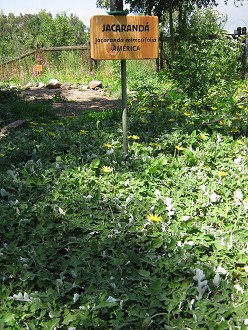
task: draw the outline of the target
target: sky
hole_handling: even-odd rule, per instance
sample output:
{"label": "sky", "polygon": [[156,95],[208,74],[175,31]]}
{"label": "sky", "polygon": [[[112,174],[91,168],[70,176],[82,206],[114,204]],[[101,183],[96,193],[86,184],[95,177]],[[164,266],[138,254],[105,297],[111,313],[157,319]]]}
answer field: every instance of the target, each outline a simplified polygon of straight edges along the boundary
{"label": "sky", "polygon": [[[80,18],[87,27],[91,26],[90,25],[90,17],[94,15],[105,15],[107,10],[103,10],[96,7],[96,1],[92,0],[72,0],[68,1],[60,0],[41,0],[37,1],[31,0],[0,0],[0,8],[6,16],[9,13],[13,13],[16,15],[29,13],[32,14],[38,13],[39,11],[43,9],[50,12],[54,15],[57,13],[65,12],[68,14],[74,14]],[[228,19],[227,23],[224,27],[228,30],[235,30],[239,26],[244,27],[245,25],[248,29],[248,0],[243,0],[243,6],[239,6],[238,8],[233,4],[234,0],[229,0],[227,5],[224,4],[224,0],[218,0],[219,5],[216,9],[222,14],[227,15]]]}

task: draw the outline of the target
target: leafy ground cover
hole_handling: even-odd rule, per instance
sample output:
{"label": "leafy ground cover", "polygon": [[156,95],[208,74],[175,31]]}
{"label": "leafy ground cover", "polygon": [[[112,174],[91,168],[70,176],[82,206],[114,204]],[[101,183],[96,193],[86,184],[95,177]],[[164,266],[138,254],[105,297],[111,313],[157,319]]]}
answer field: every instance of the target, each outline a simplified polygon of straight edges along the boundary
{"label": "leafy ground cover", "polygon": [[[234,86],[218,86],[200,99],[190,99],[179,89],[166,81],[163,85],[147,82],[133,87],[136,91],[129,101],[129,156],[125,160],[122,149],[121,111],[107,111],[99,113],[86,112],[77,117],[56,118],[48,106],[41,108],[38,117],[31,104],[22,101],[24,117],[29,120],[29,125],[0,139],[0,212],[1,216],[0,237],[1,290],[0,329],[246,329],[248,324],[247,309],[247,275],[248,271],[247,248],[248,176],[247,161],[248,142],[247,135],[248,91],[245,83]],[[1,117],[7,110],[15,117],[14,106],[5,94],[1,100]]]}

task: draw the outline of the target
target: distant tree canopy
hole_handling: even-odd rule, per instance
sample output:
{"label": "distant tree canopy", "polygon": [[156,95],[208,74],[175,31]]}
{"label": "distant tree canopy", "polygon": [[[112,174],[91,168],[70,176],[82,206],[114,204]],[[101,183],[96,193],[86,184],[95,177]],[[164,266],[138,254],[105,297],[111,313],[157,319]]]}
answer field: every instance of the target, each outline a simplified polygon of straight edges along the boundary
{"label": "distant tree canopy", "polygon": [[[179,38],[183,38],[185,35],[185,31],[187,31],[187,23],[191,15],[196,8],[205,8],[218,5],[218,0],[122,0],[127,4],[129,4],[130,8],[130,12],[134,12],[143,14],[148,15],[154,15],[158,16],[161,24],[162,28],[167,28],[170,36],[170,47],[171,59],[174,60],[175,58],[175,32]],[[96,3],[98,7],[105,8],[110,8],[110,0],[97,0]],[[242,5],[242,1],[243,2],[248,0],[224,0],[224,3],[233,2],[234,5]]]}
{"label": "distant tree canopy", "polygon": [[[162,24],[170,20],[170,28],[173,29],[172,23],[175,24],[175,18],[171,22],[172,18],[172,14],[177,13],[178,22],[177,26],[180,28],[187,18],[192,12],[196,8],[204,8],[218,5],[218,0],[123,0],[124,4],[129,4],[130,8],[130,12],[135,12],[150,15],[155,15],[159,17],[159,20]],[[97,0],[96,3],[98,7],[105,8],[110,8],[110,0]],[[233,2],[234,5],[242,5],[242,1],[243,2],[248,0],[224,0],[224,3]]]}
{"label": "distant tree canopy", "polygon": [[5,60],[18,55],[22,54],[26,51],[34,49],[38,46],[50,47],[55,46],[65,46],[70,45],[85,44],[88,39],[88,32],[85,25],[83,23],[78,17],[72,14],[68,15],[65,13],[60,13],[53,17],[52,14],[43,10],[36,14],[27,14],[16,16],[11,13],[5,16],[3,12],[0,12],[0,60]]}
{"label": "distant tree canopy", "polygon": [[[218,3],[218,0],[123,0],[123,2],[130,5],[130,10],[138,9],[142,11],[140,12],[145,12],[149,13],[153,7],[158,14],[162,13],[158,12],[158,8],[162,8],[162,12],[164,11],[168,8],[170,4],[170,2],[174,8],[183,4],[188,7],[195,5],[199,7],[205,7],[211,5],[215,5],[215,7]],[[97,0],[96,3],[98,7],[105,8],[109,8],[110,6],[110,0]],[[235,6],[236,5],[238,5],[247,0],[224,0],[225,5],[229,2],[233,2]]]}
{"label": "distant tree canopy", "polygon": [[[212,5],[216,6],[217,4],[215,0],[155,0],[125,0],[125,3],[130,5],[130,11],[150,15],[154,15],[158,16],[159,20],[162,25],[169,25],[170,40],[171,58],[174,59],[175,53],[175,28],[177,28],[177,32],[181,35],[184,33],[184,29],[187,19],[194,9],[196,7],[200,8],[203,7],[207,7]],[[110,4],[110,0],[97,0],[96,4],[100,7],[105,8],[109,8]],[[175,13],[177,14],[175,17]]]}

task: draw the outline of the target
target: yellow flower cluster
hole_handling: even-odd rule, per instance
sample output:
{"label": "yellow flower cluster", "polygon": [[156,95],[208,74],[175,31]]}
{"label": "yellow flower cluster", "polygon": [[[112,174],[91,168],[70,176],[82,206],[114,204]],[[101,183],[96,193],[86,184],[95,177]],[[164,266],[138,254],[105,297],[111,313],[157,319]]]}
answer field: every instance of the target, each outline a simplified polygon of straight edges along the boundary
{"label": "yellow flower cluster", "polygon": [[80,132],[80,135],[85,135],[89,132],[86,130],[82,129],[78,132]]}
{"label": "yellow flower cluster", "polygon": [[184,148],[178,145],[176,146],[175,147],[176,150],[180,151],[184,150]]}
{"label": "yellow flower cluster", "polygon": [[138,140],[141,138],[139,136],[135,135],[131,135],[127,137],[130,139],[134,140]]}
{"label": "yellow flower cluster", "polygon": [[56,134],[55,133],[50,131],[49,133],[48,131],[49,136],[54,137],[56,137]]}
{"label": "yellow flower cluster", "polygon": [[200,135],[199,133],[199,137],[201,140],[205,140],[206,139],[206,135],[202,133]]}
{"label": "yellow flower cluster", "polygon": [[220,177],[225,177],[229,174],[227,172],[221,171],[218,173],[219,178]]}
{"label": "yellow flower cluster", "polygon": [[58,120],[52,120],[51,123],[58,124],[56,125],[63,126],[64,124],[64,123]]}
{"label": "yellow flower cluster", "polygon": [[37,122],[31,121],[28,123],[32,126],[37,126],[39,124]]}

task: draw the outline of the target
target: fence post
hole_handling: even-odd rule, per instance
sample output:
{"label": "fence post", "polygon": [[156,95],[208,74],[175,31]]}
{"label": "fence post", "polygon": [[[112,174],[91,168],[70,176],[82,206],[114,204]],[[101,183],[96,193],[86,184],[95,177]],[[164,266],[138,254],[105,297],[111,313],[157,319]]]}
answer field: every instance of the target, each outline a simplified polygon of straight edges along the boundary
{"label": "fence post", "polygon": [[90,46],[90,42],[88,42],[88,50],[87,48],[88,56],[88,61],[89,73],[92,73],[93,69],[91,55]]}

